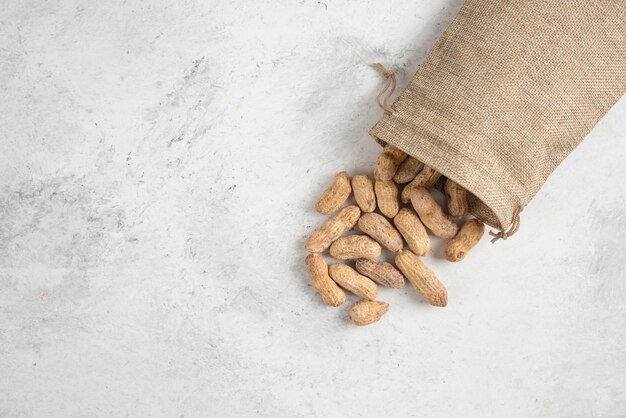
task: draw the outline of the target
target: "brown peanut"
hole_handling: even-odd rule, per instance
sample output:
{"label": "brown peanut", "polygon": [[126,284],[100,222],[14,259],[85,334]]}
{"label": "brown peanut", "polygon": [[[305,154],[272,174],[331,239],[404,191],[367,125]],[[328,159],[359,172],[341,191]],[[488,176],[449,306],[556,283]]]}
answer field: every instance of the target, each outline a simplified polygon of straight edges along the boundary
{"label": "brown peanut", "polygon": [[398,194],[398,189],[396,184],[391,180],[386,181],[382,180],[377,180],[375,184],[375,190],[376,198],[380,212],[389,218],[393,218],[397,214],[399,209]]}
{"label": "brown peanut", "polygon": [[352,188],[356,202],[362,211],[366,213],[373,212],[376,208],[376,199],[372,180],[366,175],[357,175],[352,178]]}
{"label": "brown peanut", "polygon": [[398,184],[404,184],[409,182],[413,180],[422,169],[425,166],[420,161],[410,156],[409,156],[402,162],[393,178],[393,180]]}
{"label": "brown peanut", "polygon": [[412,252],[419,256],[423,256],[428,254],[431,248],[430,240],[426,230],[416,213],[410,209],[406,208],[402,208],[394,219],[394,223],[397,229],[404,238]]}
{"label": "brown peanut", "polygon": [[359,301],[351,305],[348,312],[350,318],[353,323],[359,326],[363,326],[371,324],[378,321],[388,310],[389,306],[387,303],[378,301]]}
{"label": "brown peanut", "polygon": [[378,291],[377,285],[373,281],[359,273],[350,267],[344,264],[333,264],[329,266],[329,273],[331,278],[340,286],[344,289],[347,290],[364,299],[373,300],[376,298]]}
{"label": "brown peanut", "polygon": [[466,190],[451,179],[447,179],[444,188],[447,199],[448,212],[454,217],[463,217],[467,213],[468,209],[468,205],[467,194]]}
{"label": "brown peanut", "polygon": [[330,187],[326,189],[317,202],[316,209],[319,213],[326,215],[330,215],[342,206],[348,198],[352,190],[349,177],[347,173],[344,171],[337,174],[334,178]]}
{"label": "brown peanut", "polygon": [[325,222],[322,227],[313,233],[306,242],[305,246],[308,251],[313,252],[322,252],[328,247],[345,232],[353,228],[359,219],[360,213],[360,209],[353,204],[342,209],[336,214]]}
{"label": "brown peanut", "polygon": [[402,288],[405,284],[405,278],[394,266],[387,262],[379,262],[367,259],[361,259],[356,261],[356,270],[361,274],[371,279],[381,285],[392,288]]}
{"label": "brown peanut", "polygon": [[328,266],[322,257],[317,254],[309,254],[306,258],[306,264],[312,278],[312,284],[314,288],[320,295],[325,303],[331,306],[340,306],[345,301],[346,296],[344,292],[330,277],[328,273]]}
{"label": "brown peanut", "polygon": [[375,165],[374,176],[376,180],[392,180],[399,166],[406,158],[407,154],[395,147],[389,144],[385,146],[383,151],[378,158]]}
{"label": "brown peanut", "polygon": [[370,259],[374,259],[380,256],[382,248],[378,243],[368,236],[364,235],[349,235],[351,236],[342,237],[336,240],[330,247],[329,252],[331,256],[342,260],[363,258]]}
{"label": "brown peanut", "polygon": [[429,228],[434,235],[441,238],[451,238],[458,232],[458,226],[445,214],[440,206],[436,202],[429,191],[421,186],[411,191],[411,203],[424,225]]}
{"label": "brown peanut", "polygon": [[476,218],[468,221],[461,227],[459,231],[446,245],[444,253],[445,253],[445,257],[448,261],[455,262],[462,260],[467,254],[480,240],[484,233],[484,224]]}
{"label": "brown peanut", "polygon": [[405,186],[401,194],[401,199],[403,203],[407,204],[410,200],[410,195],[413,190],[418,187],[423,187],[427,189],[432,188],[441,176],[441,174],[429,166],[425,165],[420,172],[409,184]]}
{"label": "brown peanut", "polygon": [[403,247],[403,242],[400,234],[383,216],[375,213],[366,213],[359,219],[358,224],[360,229],[375,240],[385,248],[394,252],[400,251]]}
{"label": "brown peanut", "polygon": [[396,265],[409,281],[428,303],[434,306],[446,307],[448,298],[447,291],[445,287],[431,270],[421,261],[419,257],[410,251],[402,251],[396,256],[395,261]]}

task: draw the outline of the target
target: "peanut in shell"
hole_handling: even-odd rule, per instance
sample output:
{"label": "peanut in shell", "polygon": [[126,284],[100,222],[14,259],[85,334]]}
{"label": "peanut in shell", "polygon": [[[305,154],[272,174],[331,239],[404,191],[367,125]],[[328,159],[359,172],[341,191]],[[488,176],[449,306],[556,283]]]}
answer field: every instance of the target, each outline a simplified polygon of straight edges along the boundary
{"label": "peanut in shell", "polygon": [[376,198],[374,190],[374,184],[368,175],[357,175],[352,178],[352,188],[356,202],[362,211],[365,213],[373,212],[376,208]]}
{"label": "peanut in shell", "polygon": [[445,183],[444,190],[447,197],[448,213],[455,218],[462,217],[468,212],[468,206],[467,191],[461,186],[452,180],[448,178]]}
{"label": "peanut in shell", "polygon": [[362,326],[368,325],[378,321],[388,310],[389,306],[387,303],[378,301],[359,301],[351,305],[348,311],[350,319],[355,325]]}
{"label": "peanut in shell", "polygon": [[425,165],[418,160],[410,156],[408,156],[401,164],[395,174],[393,180],[398,184],[403,184],[411,182],[423,168]]}
{"label": "peanut in shell", "polygon": [[407,157],[406,153],[392,145],[387,144],[382,152],[379,156],[375,164],[374,173],[375,180],[392,180],[399,166]]}
{"label": "peanut in shell", "polygon": [[346,297],[345,293],[329,276],[327,264],[321,256],[317,254],[309,254],[305,261],[312,278],[312,284],[314,288],[320,295],[325,303],[328,305],[336,307],[341,305],[345,301]]}
{"label": "peanut in shell", "polygon": [[438,172],[431,167],[426,165],[425,164],[423,168],[420,172],[410,183],[405,186],[401,194],[401,198],[402,202],[406,204],[410,202],[410,195],[412,191],[416,188],[421,187],[428,189],[434,186],[435,184],[441,176],[441,173]]}
{"label": "peanut in shell", "polygon": [[421,186],[412,190],[410,199],[413,207],[424,225],[436,236],[442,238],[451,238],[458,232],[458,226],[444,213],[442,208],[438,205],[429,191]]}
{"label": "peanut in shell", "polygon": [[344,264],[331,264],[328,269],[330,277],[342,288],[364,299],[373,300],[376,298],[378,291],[377,285],[370,279],[360,274],[352,268]]}
{"label": "peanut in shell", "polygon": [[394,224],[407,243],[409,249],[419,256],[425,256],[430,252],[431,244],[427,231],[416,213],[412,210],[407,208],[402,208],[394,219]]}
{"label": "peanut in shell", "polygon": [[364,258],[369,259],[375,259],[381,255],[381,245],[370,237],[365,235],[351,235],[338,238],[330,247],[329,252],[332,257],[343,260]]}
{"label": "peanut in shell", "polygon": [[461,227],[459,231],[446,245],[444,251],[445,257],[448,261],[455,262],[462,260],[473,247],[477,244],[484,234],[484,224],[476,218],[468,221]]}
{"label": "peanut in shell", "polygon": [[350,196],[352,190],[348,174],[344,170],[335,176],[331,185],[323,193],[316,204],[316,210],[320,213],[326,215],[332,214],[342,206]]}
{"label": "peanut in shell", "polygon": [[358,221],[359,228],[365,233],[375,240],[385,248],[393,252],[400,251],[403,247],[403,241],[400,234],[389,222],[386,218],[379,214],[375,213],[365,213]]}
{"label": "peanut in shell", "polygon": [[434,306],[444,307],[447,305],[448,297],[446,288],[431,270],[421,261],[419,257],[410,251],[402,251],[396,256],[395,261],[396,265],[413,286],[428,303]]}
{"label": "peanut in shell", "polygon": [[312,253],[321,252],[325,250],[344,233],[353,228],[359,219],[360,213],[360,209],[353,204],[342,209],[336,214],[328,220],[308,238],[305,244],[305,248]]}
{"label": "peanut in shell", "polygon": [[380,262],[368,259],[360,259],[356,261],[356,270],[361,274],[371,279],[380,285],[392,288],[402,288],[405,284],[405,278],[393,265],[387,262]]}
{"label": "peanut in shell", "polygon": [[391,180],[386,181],[384,180],[377,180],[375,184],[375,190],[376,198],[380,212],[388,218],[392,218],[397,214],[399,209],[398,190],[396,183]]}

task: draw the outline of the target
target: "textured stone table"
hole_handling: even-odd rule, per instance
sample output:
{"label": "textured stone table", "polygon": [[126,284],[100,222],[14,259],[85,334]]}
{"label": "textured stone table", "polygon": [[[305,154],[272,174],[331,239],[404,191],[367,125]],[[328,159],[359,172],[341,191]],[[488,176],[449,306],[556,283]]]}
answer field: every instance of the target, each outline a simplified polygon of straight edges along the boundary
{"label": "textured stone table", "polygon": [[368,64],[379,60],[394,68],[403,87],[462,1],[180,1],[9,1],[0,12],[0,356],[0,417],[166,416],[267,417],[421,416],[438,417],[622,416],[626,411],[626,205],[626,100],[622,100],[554,174],[523,215],[521,231],[513,239],[491,246],[486,238],[466,261],[454,266],[442,260],[440,242],[428,262],[449,288],[450,302],[445,310],[428,307],[412,288],[380,290],[380,298],[392,304],[389,313],[376,325],[357,329],[348,322],[346,308],[325,307],[310,286],[303,264],[303,239],[325,219],[313,211],[314,200],[337,171],[369,172],[379,149],[366,133],[381,114],[373,99],[383,80]]}

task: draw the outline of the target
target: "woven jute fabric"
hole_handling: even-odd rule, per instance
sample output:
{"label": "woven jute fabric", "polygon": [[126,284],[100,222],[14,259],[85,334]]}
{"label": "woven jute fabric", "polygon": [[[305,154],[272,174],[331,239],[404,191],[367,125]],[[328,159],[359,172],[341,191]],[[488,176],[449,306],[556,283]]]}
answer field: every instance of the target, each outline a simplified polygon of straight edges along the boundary
{"label": "woven jute fabric", "polygon": [[369,132],[379,142],[392,144],[462,185],[471,192],[470,210],[474,215],[493,227],[505,229],[512,223],[515,212],[527,205],[555,169],[626,91],[626,0],[467,0],[455,18],[429,53],[412,80],[391,108]]}

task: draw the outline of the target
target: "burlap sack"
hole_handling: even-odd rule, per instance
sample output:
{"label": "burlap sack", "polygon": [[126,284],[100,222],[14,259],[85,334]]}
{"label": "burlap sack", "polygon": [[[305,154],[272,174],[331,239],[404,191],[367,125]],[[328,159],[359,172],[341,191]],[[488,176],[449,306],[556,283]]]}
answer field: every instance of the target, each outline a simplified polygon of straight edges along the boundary
{"label": "burlap sack", "polygon": [[462,185],[473,194],[470,203],[472,214],[492,226],[504,230],[514,223],[515,214],[531,200],[558,165],[583,139],[626,90],[626,0],[466,0],[461,10],[432,49],[404,92],[369,133],[380,142],[392,144]]}

